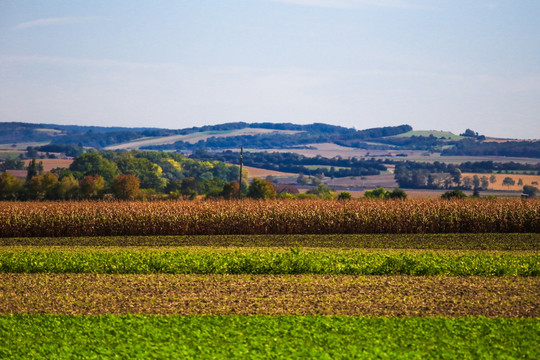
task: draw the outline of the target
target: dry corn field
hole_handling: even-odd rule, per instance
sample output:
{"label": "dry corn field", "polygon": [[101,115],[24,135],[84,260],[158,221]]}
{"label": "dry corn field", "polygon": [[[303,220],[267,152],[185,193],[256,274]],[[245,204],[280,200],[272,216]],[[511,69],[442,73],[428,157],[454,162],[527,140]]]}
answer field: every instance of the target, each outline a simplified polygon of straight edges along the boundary
{"label": "dry corn field", "polygon": [[0,237],[15,237],[28,236],[33,237],[139,235],[202,235],[235,234],[327,234],[372,233],[498,233],[523,232],[540,233],[540,200],[525,201],[500,199],[496,200],[469,200],[465,201],[425,200],[391,201],[369,200],[337,201],[314,200],[284,201],[208,201],[190,202],[184,201],[136,202],[0,202]]}

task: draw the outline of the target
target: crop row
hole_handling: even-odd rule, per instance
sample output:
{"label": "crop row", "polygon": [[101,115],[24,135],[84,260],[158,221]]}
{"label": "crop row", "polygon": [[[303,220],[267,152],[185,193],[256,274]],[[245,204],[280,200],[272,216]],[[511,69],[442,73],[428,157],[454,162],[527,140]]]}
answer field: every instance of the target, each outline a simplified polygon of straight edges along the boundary
{"label": "crop row", "polygon": [[540,233],[540,201],[496,200],[463,201],[429,200],[386,201],[366,199],[359,201],[209,201],[189,202],[181,201],[159,202],[29,202],[25,203],[7,202],[0,203],[0,237],[34,237],[144,235],[288,234],[402,233]]}
{"label": "crop row", "polygon": [[204,235],[108,236],[78,237],[36,237],[0,238],[0,246],[117,246],[134,246],[157,247],[169,246],[184,247],[196,246],[217,247],[292,247],[361,249],[362,248],[391,249],[437,249],[460,250],[540,250],[540,233],[493,233],[463,234],[452,234],[296,234],[236,235]]}
{"label": "crop row", "polygon": [[538,359],[540,355],[538,344],[540,321],[533,319],[515,319],[472,317],[450,319],[440,318],[378,318],[299,316],[139,316],[129,315],[123,316],[9,315],[0,317],[0,358],[16,359],[57,358],[178,358],[186,359],[245,358],[315,358],[326,359],[421,358],[491,359],[495,358],[514,359]]}
{"label": "crop row", "polygon": [[492,276],[540,276],[540,256],[536,253],[522,253],[518,254],[502,253],[447,252],[443,253],[428,252],[396,253],[369,252],[356,250],[346,251],[303,251],[298,248],[293,248],[288,251],[275,251],[261,250],[243,251],[223,249],[208,249],[203,248],[189,251],[173,250],[151,250],[89,251],[68,250],[64,251],[54,249],[47,251],[0,251],[0,272],[11,273],[77,273],[132,274],[167,273],[178,274],[323,274],[388,275],[405,274],[409,275]]}
{"label": "crop row", "polygon": [[418,276],[398,275],[394,276],[323,275],[305,274],[301,275],[155,274],[126,275],[108,274],[30,274],[0,273],[0,315],[9,313],[98,315],[115,314],[192,315],[196,314],[225,315],[320,315],[428,317],[433,316],[459,317],[468,316],[540,318],[540,277]]}

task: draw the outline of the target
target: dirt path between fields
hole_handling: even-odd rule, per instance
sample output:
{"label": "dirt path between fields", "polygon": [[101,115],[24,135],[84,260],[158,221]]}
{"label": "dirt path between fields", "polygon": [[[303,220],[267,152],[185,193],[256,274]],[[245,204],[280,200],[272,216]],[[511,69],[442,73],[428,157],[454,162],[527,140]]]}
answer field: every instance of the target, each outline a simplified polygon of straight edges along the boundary
{"label": "dirt path between fields", "polygon": [[258,275],[125,275],[67,274],[0,274],[0,314],[19,313],[82,314],[219,314],[223,315],[242,314],[286,315],[290,314],[309,315],[396,316],[439,316],[536,317],[540,317],[540,278],[508,277],[448,277],[438,276],[424,277],[402,276],[327,276],[305,275],[274,276]]}

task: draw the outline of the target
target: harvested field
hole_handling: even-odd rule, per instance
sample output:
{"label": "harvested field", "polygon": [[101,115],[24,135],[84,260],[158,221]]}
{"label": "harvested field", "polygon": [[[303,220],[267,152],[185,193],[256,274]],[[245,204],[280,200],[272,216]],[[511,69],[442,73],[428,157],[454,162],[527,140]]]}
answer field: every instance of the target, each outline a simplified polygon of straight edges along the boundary
{"label": "harvested field", "polygon": [[[48,172],[55,168],[69,168],[69,167],[73,161],[72,159],[38,159],[35,161],[43,163],[43,167],[45,172]],[[25,160],[25,165],[28,166],[31,161],[32,160]]]}
{"label": "harvested field", "polygon": [[432,277],[386,276],[326,276],[304,275],[285,276],[219,275],[152,275],[0,274],[0,314],[20,313],[81,314],[87,315],[110,314],[160,314],[269,315],[322,315],[426,317],[433,316],[459,317],[464,316],[508,317],[540,317],[540,280],[536,278]]}
{"label": "harvested field", "polygon": [[247,166],[243,166],[243,169],[248,171],[248,176],[250,179],[253,178],[264,178],[268,176],[283,177],[299,176],[298,175],[298,174],[283,172],[277,171],[258,168]]}
{"label": "harvested field", "polygon": [[503,233],[473,234],[337,234],[321,235],[317,234],[303,235],[202,235],[192,236],[116,236],[88,237],[0,238],[0,246],[81,246],[98,247],[145,246],[158,247],[165,246],[184,247],[189,246],[232,247],[282,247],[286,249],[292,247],[360,249],[413,249],[468,250],[540,250],[540,234],[535,233],[525,234],[520,233],[510,234]]}
{"label": "harvested field", "polygon": [[[490,183],[488,189],[493,190],[518,191],[522,191],[524,185],[531,185],[540,188],[539,184],[540,182],[540,175],[509,174],[493,174],[471,173],[462,173],[462,179],[466,177],[473,178],[475,174],[480,178],[485,175],[489,179],[493,175],[496,179],[495,183]],[[507,186],[502,184],[505,177],[510,177],[515,181],[515,185]],[[518,185],[520,178],[524,184]],[[533,182],[537,182],[537,184],[532,184]]]}

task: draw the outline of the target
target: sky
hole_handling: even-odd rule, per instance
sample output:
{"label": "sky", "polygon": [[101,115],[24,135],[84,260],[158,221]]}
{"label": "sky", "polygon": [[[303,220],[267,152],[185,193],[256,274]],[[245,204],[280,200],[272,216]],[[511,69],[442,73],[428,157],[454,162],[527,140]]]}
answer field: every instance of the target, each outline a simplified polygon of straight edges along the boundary
{"label": "sky", "polygon": [[459,134],[468,128],[488,136],[532,139],[540,136],[540,0],[178,0],[174,1],[112,0],[79,1],[75,0],[0,0],[0,122],[20,122],[110,126],[180,128],[239,121],[258,122],[325,123],[360,129],[407,124],[418,130],[448,130]]}

